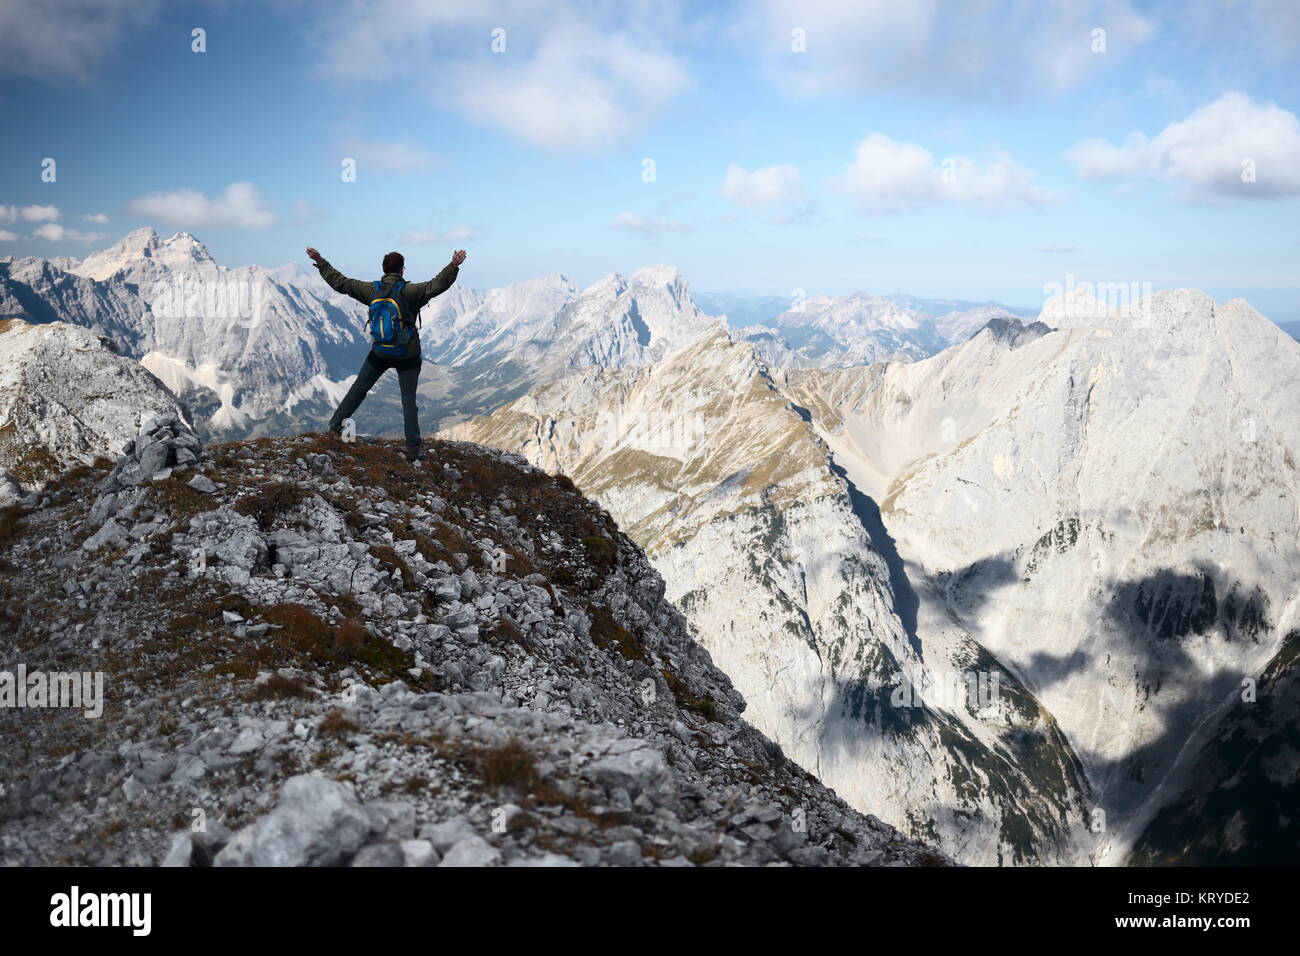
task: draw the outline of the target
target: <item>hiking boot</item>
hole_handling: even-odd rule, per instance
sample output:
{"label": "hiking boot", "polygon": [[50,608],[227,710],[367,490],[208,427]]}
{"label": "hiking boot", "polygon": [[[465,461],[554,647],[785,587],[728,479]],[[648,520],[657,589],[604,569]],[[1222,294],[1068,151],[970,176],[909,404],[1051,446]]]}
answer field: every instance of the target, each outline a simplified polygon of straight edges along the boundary
{"label": "hiking boot", "polygon": [[418,446],[413,448],[408,446],[404,449],[403,454],[406,460],[412,463],[416,463],[423,458],[423,452]]}

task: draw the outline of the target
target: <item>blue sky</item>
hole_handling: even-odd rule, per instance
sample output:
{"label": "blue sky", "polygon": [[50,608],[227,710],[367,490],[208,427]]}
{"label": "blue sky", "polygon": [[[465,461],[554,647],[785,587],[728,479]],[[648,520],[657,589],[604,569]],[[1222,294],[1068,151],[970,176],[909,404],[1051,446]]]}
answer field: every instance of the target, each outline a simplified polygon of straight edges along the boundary
{"label": "blue sky", "polygon": [[[160,3],[150,0],[61,0],[0,8],[0,101],[10,134],[0,143],[0,255],[83,255],[140,226],[195,233],[223,264],[283,265],[313,244],[345,272],[369,276],[389,248],[405,252],[410,274],[435,272],[457,247],[470,251],[462,280],[481,289],[558,270],[581,283],[653,262],[674,263],[698,290],[774,293],[912,292],[1039,305],[1045,282],[1124,282],[1205,288],[1221,299],[1241,294],[1276,321],[1300,320],[1300,69],[1300,3],[1259,0],[1184,3],[1073,2],[773,2],[737,5],[479,0],[473,4],[397,1]],[[41,181],[43,158],[57,160],[57,181]],[[193,52],[192,29],[206,30],[206,52]],[[356,160],[356,182],[341,181],[344,159]]]}

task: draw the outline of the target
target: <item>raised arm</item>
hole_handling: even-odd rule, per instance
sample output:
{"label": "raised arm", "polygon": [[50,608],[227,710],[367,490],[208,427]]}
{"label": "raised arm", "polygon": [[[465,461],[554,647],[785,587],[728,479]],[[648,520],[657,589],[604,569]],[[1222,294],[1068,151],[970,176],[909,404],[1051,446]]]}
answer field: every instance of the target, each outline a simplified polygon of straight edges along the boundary
{"label": "raised arm", "polygon": [[453,255],[448,265],[433,278],[424,282],[407,284],[405,294],[411,304],[417,310],[434,297],[446,291],[456,281],[460,264],[467,258],[465,250],[457,250]]}
{"label": "raised arm", "polygon": [[371,300],[373,287],[371,283],[346,277],[327,262],[315,248],[308,247],[305,252],[313,261],[321,276],[331,288],[338,292],[348,295],[365,304],[369,304]]}

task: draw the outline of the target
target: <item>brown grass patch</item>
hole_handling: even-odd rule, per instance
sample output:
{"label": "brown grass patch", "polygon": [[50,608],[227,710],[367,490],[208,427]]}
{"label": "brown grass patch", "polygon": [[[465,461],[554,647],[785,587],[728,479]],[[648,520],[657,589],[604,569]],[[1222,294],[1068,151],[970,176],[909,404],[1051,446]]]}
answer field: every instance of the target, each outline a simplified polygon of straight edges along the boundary
{"label": "brown grass patch", "polygon": [[0,427],[0,468],[12,475],[19,483],[27,484],[50,480],[64,471],[58,460],[47,450],[39,445],[33,444],[20,437],[16,424],[12,423]]}
{"label": "brown grass patch", "polygon": [[481,551],[460,528],[440,519],[434,519],[436,539],[420,533],[416,534],[417,547],[430,563],[444,562],[457,571],[461,569],[454,559],[456,553],[465,554],[468,562],[467,567],[481,566]]}
{"label": "brown grass patch", "polygon": [[611,540],[601,535],[587,535],[582,538],[581,542],[585,551],[592,561],[610,567],[614,566],[616,555],[616,548]]}
{"label": "brown grass patch", "polygon": [[616,621],[611,610],[606,606],[594,605],[587,608],[592,620],[590,633],[594,643],[604,651],[614,647],[624,659],[640,661],[647,664],[653,663],[644,647],[634,634]]}
{"label": "brown grass patch", "polygon": [[238,677],[255,677],[260,671],[291,667],[302,669],[315,668],[324,674],[349,665],[356,667],[370,683],[376,680],[400,680],[418,687],[421,681],[408,672],[414,665],[413,657],[382,638],[371,634],[361,620],[346,619],[336,626],[328,624],[309,608],[300,604],[288,603],[259,609],[262,619],[274,626],[259,640],[248,639],[237,643],[235,653],[218,665],[218,671]]}
{"label": "brown grass patch", "polygon": [[220,504],[216,496],[202,493],[190,487],[187,482],[193,476],[187,473],[182,475],[174,475],[162,481],[153,484],[157,497],[157,505],[159,509],[182,521],[187,521],[195,515],[216,509]]}
{"label": "brown grass patch", "polygon": [[321,720],[318,726],[318,732],[324,737],[340,738],[359,730],[359,725],[338,708],[333,708]]}
{"label": "brown grass patch", "polygon": [[299,486],[284,482],[272,482],[260,486],[239,499],[234,506],[239,513],[253,517],[263,531],[269,531],[273,528],[275,521],[302,503],[307,498],[307,492]]}
{"label": "brown grass patch", "polygon": [[521,628],[510,618],[503,615],[495,619],[485,632],[486,637],[497,642],[515,644],[526,648],[531,645]]}
{"label": "brown grass patch", "polygon": [[0,508],[0,549],[7,549],[23,534],[24,526],[24,519],[28,513],[22,506],[15,504]]}
{"label": "brown grass patch", "polygon": [[334,646],[337,652],[347,657],[356,657],[363,651],[369,636],[368,628],[358,619],[354,618],[345,618],[335,627]]}
{"label": "brown grass patch", "polygon": [[229,611],[238,614],[246,619],[252,614],[255,608],[243,595],[232,591],[200,596],[186,602],[191,609],[191,612],[200,616],[205,620],[218,622],[222,621],[222,612]]}
{"label": "brown grass patch", "polygon": [[266,659],[269,664],[277,657],[305,661],[315,665],[343,665],[353,661],[379,666],[401,666],[408,658],[386,641],[372,637],[363,623],[354,619],[345,619],[344,623],[333,626],[320,619],[314,611],[301,604],[287,603],[262,609],[263,620],[275,626],[269,631],[260,646],[250,646],[248,657]]}
{"label": "brown grass patch", "polygon": [[289,677],[274,672],[267,680],[255,684],[243,697],[247,702],[284,699],[313,699],[315,694],[303,678],[295,676]]}
{"label": "brown grass patch", "polygon": [[479,775],[486,786],[492,789],[508,787],[526,794],[536,790],[540,781],[534,756],[518,739],[513,739],[498,747],[482,747],[473,752],[472,759]]}
{"label": "brown grass patch", "polygon": [[660,672],[669,686],[679,707],[696,713],[710,721],[716,721],[719,714],[717,704],[711,697],[695,695],[690,690],[686,682],[673,672],[667,669],[661,669]]}

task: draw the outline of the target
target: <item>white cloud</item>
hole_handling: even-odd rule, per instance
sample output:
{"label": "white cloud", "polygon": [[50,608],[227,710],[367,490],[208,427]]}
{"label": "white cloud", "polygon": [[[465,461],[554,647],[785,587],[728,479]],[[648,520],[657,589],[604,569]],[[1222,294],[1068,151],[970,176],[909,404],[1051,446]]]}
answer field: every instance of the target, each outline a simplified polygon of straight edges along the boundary
{"label": "white cloud", "polygon": [[16,206],[10,205],[0,205],[0,222],[11,223],[16,221],[18,217],[18,210]]}
{"label": "white cloud", "polygon": [[1170,124],[1152,138],[1134,130],[1120,146],[1102,137],[1078,141],[1066,154],[1082,179],[1167,181],[1183,185],[1183,199],[1194,202],[1224,202],[1242,198],[1265,198],[1300,195],[1300,122],[1294,114],[1272,103],[1258,102],[1243,93],[1230,91],[1181,120]]}
{"label": "white cloud", "polygon": [[[748,40],[760,48],[764,72],[776,85],[796,94],[819,94],[849,91],[908,90],[949,98],[999,100],[1004,97],[1073,90],[1091,75],[1121,63],[1154,34],[1155,23],[1137,12],[1128,0],[1073,0],[1057,3],[1010,0],[963,0],[959,3],[930,0],[770,0],[754,7],[747,24]],[[1093,29],[1106,29],[1106,52],[1093,52]],[[803,30],[805,52],[792,50],[794,30]]]}
{"label": "white cloud", "polygon": [[0,2],[0,72],[31,76],[41,79],[69,79],[85,82],[95,70],[116,48],[129,30],[150,20],[158,8],[158,0],[43,0],[37,3]]}
{"label": "white cloud", "polygon": [[34,230],[33,235],[53,242],[67,241],[84,242],[97,242],[107,237],[103,234],[82,232],[78,230],[66,228],[54,222],[48,222]]}
{"label": "white cloud", "polygon": [[479,238],[475,230],[468,226],[459,224],[452,226],[444,232],[440,233],[432,230],[412,230],[405,233],[401,238],[402,242],[418,244],[424,244],[446,242],[472,242]]}
{"label": "white cloud", "polygon": [[681,233],[686,233],[691,231],[689,226],[680,221],[661,218],[643,217],[629,211],[617,213],[611,224],[615,228],[638,232],[647,235],[653,235],[666,232]]}
{"label": "white cloud", "polygon": [[57,207],[50,205],[29,205],[20,210],[21,218],[27,221],[34,222],[53,221],[58,219],[60,214]]}
{"label": "white cloud", "polygon": [[1010,209],[1045,205],[1055,199],[1051,191],[1032,185],[1037,173],[1019,166],[1004,154],[999,154],[992,162],[981,164],[962,156],[947,157],[937,163],[929,152],[919,145],[895,141],[884,133],[872,132],[857,145],[855,159],[845,167],[836,184],[844,191],[857,198],[864,212],[895,212],[931,203],[950,203],[975,207],[994,212]]}
{"label": "white cloud", "polygon": [[728,165],[720,191],[721,196],[737,205],[752,207],[793,201],[803,197],[803,184],[799,170],[791,165],[761,167],[751,172],[735,163]]}
{"label": "white cloud", "polygon": [[[632,7],[616,3],[540,2],[533,0],[480,0],[431,4],[417,0],[354,0],[322,19],[315,30],[325,72],[346,79],[385,79],[409,76],[411,63],[437,63],[417,74],[433,107],[459,114],[468,121],[496,128],[526,142],[556,150],[602,149],[625,140],[689,84],[684,64],[664,46],[677,28],[677,3],[661,0]],[[495,39],[506,44],[502,52],[493,52],[494,29],[506,31]]]}
{"label": "white cloud", "polygon": [[5,230],[0,230],[0,241],[14,241],[19,238],[17,234],[11,231]]}
{"label": "white cloud", "polygon": [[196,190],[185,188],[172,191],[153,192],[129,201],[127,210],[144,218],[156,220],[176,227],[189,229],[212,228],[243,228],[258,229],[272,227],[279,219],[264,203],[260,193],[252,183],[238,182],[229,185],[215,198],[210,199]]}
{"label": "white cloud", "polygon": [[1080,178],[1091,180],[1137,177],[1154,172],[1154,158],[1149,140],[1140,133],[1135,132],[1130,134],[1124,146],[1115,146],[1103,137],[1088,138],[1080,141],[1066,151],[1065,158],[1076,166],[1076,171]]}
{"label": "white cloud", "polygon": [[82,217],[84,221],[100,224],[104,224],[108,222],[109,218],[106,214],[100,213],[93,214],[86,214]]}

